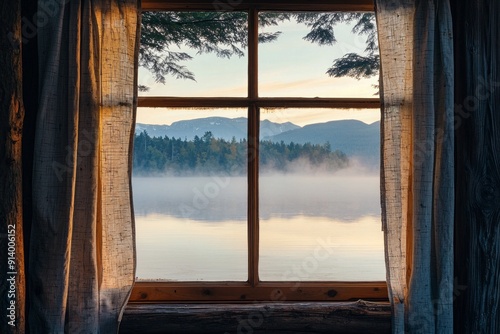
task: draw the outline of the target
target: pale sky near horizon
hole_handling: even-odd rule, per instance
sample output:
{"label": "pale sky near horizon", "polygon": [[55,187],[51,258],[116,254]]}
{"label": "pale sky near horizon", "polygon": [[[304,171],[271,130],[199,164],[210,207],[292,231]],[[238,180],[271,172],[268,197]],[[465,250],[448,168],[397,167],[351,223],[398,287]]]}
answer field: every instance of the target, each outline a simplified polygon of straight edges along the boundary
{"label": "pale sky near horizon", "polygon": [[[344,24],[336,26],[335,31],[337,43],[332,46],[320,46],[302,39],[309,30],[303,25],[292,21],[283,23],[276,27],[267,27],[265,31],[283,31],[277,41],[259,45],[259,96],[264,97],[375,97],[377,90],[373,85],[377,84],[378,77],[358,80],[353,78],[334,78],[327,76],[326,71],[336,59],[350,52],[362,53],[365,47],[365,37],[350,33],[351,27]],[[195,74],[196,82],[168,77],[165,84],[156,83],[151,75],[144,69],[139,69],[139,83],[151,87],[149,92],[139,92],[139,96],[211,96],[246,97],[247,63],[246,56],[241,58],[235,57],[228,59],[219,58],[212,54],[196,55],[194,51],[184,49],[195,58],[182,64]],[[304,109],[298,110],[277,109],[272,112],[262,110],[261,119],[268,119],[279,123],[290,122],[302,126],[308,124],[344,119],[357,119],[369,124],[381,119],[379,109],[357,110]],[[205,110],[167,110],[163,108],[138,108],[137,123],[169,125],[175,121],[216,116],[233,118],[238,117],[246,117],[246,110],[213,109],[209,111]]]}

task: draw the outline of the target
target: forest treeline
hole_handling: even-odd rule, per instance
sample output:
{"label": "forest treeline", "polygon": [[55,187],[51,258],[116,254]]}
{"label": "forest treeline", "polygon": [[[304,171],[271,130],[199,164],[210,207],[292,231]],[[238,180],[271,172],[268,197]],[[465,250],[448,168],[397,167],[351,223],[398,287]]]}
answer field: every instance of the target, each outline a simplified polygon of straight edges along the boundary
{"label": "forest treeline", "polygon": [[[186,139],[163,137],[151,137],[144,131],[135,136],[134,146],[133,169],[135,175],[157,175],[161,174],[178,175],[205,175],[216,174],[245,175],[247,168],[247,139],[238,140],[234,138],[230,141],[218,138],[214,138],[211,132],[206,132],[202,137],[196,136],[190,142]],[[313,169],[324,171],[333,171],[347,167],[349,162],[347,157],[342,151],[332,151],[329,142],[322,145],[307,143],[303,144],[265,141],[260,141],[260,171],[276,171],[280,172],[309,171]]]}

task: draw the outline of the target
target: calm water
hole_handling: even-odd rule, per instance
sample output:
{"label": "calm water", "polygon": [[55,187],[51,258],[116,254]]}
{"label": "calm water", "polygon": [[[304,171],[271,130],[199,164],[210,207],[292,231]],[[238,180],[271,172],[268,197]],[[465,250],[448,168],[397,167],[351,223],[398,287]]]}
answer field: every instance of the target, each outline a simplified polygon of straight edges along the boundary
{"label": "calm water", "polygon": [[[383,237],[380,227],[379,182],[378,176],[346,173],[326,176],[316,175],[262,175],[260,182],[260,279],[265,280],[292,280],[313,281],[336,280],[385,280]],[[247,277],[247,265],[246,216],[247,212],[246,177],[137,177],[133,178],[134,205],[136,217],[138,266],[136,275],[141,279],[158,279],[190,281],[245,281]]]}

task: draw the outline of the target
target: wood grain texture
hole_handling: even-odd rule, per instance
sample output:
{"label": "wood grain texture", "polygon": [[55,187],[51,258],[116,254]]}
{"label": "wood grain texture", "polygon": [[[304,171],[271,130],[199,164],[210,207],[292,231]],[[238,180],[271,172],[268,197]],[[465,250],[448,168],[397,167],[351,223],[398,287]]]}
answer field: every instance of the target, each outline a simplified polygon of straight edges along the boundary
{"label": "wood grain texture", "polygon": [[247,177],[248,185],[247,212],[248,210],[247,218],[248,266],[248,281],[252,287],[259,283],[259,231],[259,166],[259,134],[260,114],[259,109],[254,106],[248,109],[248,144],[247,153],[248,173]]}
{"label": "wood grain texture", "polygon": [[[248,281],[251,286],[255,286],[259,281],[259,176],[259,135],[260,113],[258,108],[254,105],[248,106],[248,142],[247,155],[248,173],[247,177],[248,185],[247,213],[248,265]],[[248,25],[248,97],[253,99],[258,98],[258,29],[258,13],[255,9],[249,10]]]}
{"label": "wood grain texture", "polygon": [[281,97],[273,98],[230,98],[212,97],[202,98],[180,97],[148,97],[144,96],[138,98],[138,107],[153,107],[190,108],[194,107],[205,108],[213,108],[215,107],[228,108],[248,107],[254,103],[257,107],[266,108],[343,108],[349,109],[354,108],[365,108],[376,109],[380,108],[380,100],[377,98],[279,98]]}
{"label": "wood grain texture", "polygon": [[199,9],[210,10],[246,10],[251,7],[266,10],[308,10],[329,11],[333,10],[356,11],[373,11],[374,7],[374,0],[316,0],[307,2],[294,0],[276,0],[272,1],[258,0],[188,0],[181,1],[159,0],[142,0],[142,6],[143,10],[195,10]]}
{"label": "wood grain texture", "polygon": [[24,116],[24,110],[22,92],[21,13],[21,1],[13,0],[0,3],[0,74],[0,209],[0,312],[2,319],[0,323],[0,333],[25,333],[25,285],[23,239],[22,172],[22,136]]}
{"label": "wood grain texture", "polygon": [[129,304],[124,314],[120,330],[121,334],[136,333],[201,333],[205,334],[216,333],[340,333],[364,334],[391,333],[391,312],[389,303],[373,303],[360,300],[356,302],[340,303],[272,303],[250,304],[187,304],[141,305]]}
{"label": "wood grain texture", "polygon": [[198,282],[186,283],[160,282],[137,282],[134,286],[130,300],[132,302],[152,303],[169,302],[209,302],[268,301],[272,302],[283,301],[350,301],[359,299],[383,301],[387,301],[387,287],[385,282],[259,282],[255,287],[248,283],[233,283],[229,282],[223,283],[202,283]]}
{"label": "wood grain texture", "polygon": [[500,41],[500,27],[498,23],[500,5],[498,1],[481,0],[473,2],[460,0],[453,4],[455,47],[455,67],[456,87],[455,96],[456,160],[455,264],[456,286],[454,293],[455,299],[455,328],[457,333],[483,333],[487,334],[500,333],[500,109],[500,75],[498,65],[500,61],[499,45]]}

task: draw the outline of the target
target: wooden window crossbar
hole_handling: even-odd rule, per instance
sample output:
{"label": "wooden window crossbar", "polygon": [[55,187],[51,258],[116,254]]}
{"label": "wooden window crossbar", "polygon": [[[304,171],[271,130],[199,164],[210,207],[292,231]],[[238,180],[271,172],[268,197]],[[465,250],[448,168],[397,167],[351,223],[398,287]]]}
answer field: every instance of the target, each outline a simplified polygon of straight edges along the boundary
{"label": "wooden window crossbar", "polygon": [[243,10],[255,9],[259,10],[300,11],[374,11],[374,0],[315,0],[311,1],[289,0],[276,0],[272,1],[258,0],[207,0],[209,1],[197,0],[172,1],[166,0],[142,0],[142,9],[146,11],[181,11],[185,10],[194,11],[201,11],[206,10],[211,11],[216,10],[220,11]]}
{"label": "wooden window crossbar", "polygon": [[138,102],[138,107],[163,108],[247,108],[254,105],[260,108],[318,108],[341,109],[380,109],[380,98],[296,98],[280,97],[256,98],[234,97],[147,97],[139,97]]}

